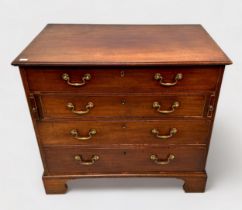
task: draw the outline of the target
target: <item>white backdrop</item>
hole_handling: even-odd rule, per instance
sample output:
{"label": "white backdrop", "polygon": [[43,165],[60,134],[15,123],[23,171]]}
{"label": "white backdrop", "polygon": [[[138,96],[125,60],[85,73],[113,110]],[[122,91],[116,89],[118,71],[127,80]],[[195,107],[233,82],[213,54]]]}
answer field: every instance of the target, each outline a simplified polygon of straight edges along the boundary
{"label": "white backdrop", "polygon": [[[242,81],[242,61],[240,57],[242,53],[242,0],[236,0],[121,0],[43,0],[39,1],[27,0],[0,0],[0,69],[1,73],[0,84],[0,195],[0,210],[15,210],[19,209],[30,210],[45,210],[106,209],[133,209],[146,210],[150,209],[183,210],[194,209],[198,210],[211,209],[227,210],[228,208],[241,209],[242,181],[242,111],[241,107],[242,99]],[[208,176],[207,191],[203,194],[185,194],[182,190],[182,181],[170,179],[85,179],[69,183],[71,189],[66,195],[45,195],[41,179],[43,171],[39,153],[18,70],[9,64],[17,55],[47,23],[89,23],[166,24],[198,23],[203,25],[210,34],[230,57],[235,64],[227,67],[224,78],[213,133],[207,167]]]}

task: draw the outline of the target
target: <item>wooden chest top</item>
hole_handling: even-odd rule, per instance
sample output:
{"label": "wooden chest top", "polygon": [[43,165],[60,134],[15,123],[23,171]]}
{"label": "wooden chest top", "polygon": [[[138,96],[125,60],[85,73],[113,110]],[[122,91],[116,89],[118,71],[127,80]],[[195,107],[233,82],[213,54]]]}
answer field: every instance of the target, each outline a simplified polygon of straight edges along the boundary
{"label": "wooden chest top", "polygon": [[190,65],[231,64],[230,60],[213,40],[201,25],[91,25],[69,24],[49,24],[43,30],[12,63],[14,65],[79,65],[184,65],[182,64]]}

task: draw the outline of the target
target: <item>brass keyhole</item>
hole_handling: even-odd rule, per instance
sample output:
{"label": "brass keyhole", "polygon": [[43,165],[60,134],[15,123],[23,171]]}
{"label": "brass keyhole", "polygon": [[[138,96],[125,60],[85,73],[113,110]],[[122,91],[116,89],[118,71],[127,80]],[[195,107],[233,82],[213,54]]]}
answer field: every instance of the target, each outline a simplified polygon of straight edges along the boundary
{"label": "brass keyhole", "polygon": [[121,127],[124,129],[128,128],[127,127],[124,123]]}
{"label": "brass keyhole", "polygon": [[126,100],[124,99],[122,99],[121,102],[122,105],[125,105],[126,104]]}
{"label": "brass keyhole", "polygon": [[124,77],[125,75],[124,71],[121,71],[120,74],[121,77]]}

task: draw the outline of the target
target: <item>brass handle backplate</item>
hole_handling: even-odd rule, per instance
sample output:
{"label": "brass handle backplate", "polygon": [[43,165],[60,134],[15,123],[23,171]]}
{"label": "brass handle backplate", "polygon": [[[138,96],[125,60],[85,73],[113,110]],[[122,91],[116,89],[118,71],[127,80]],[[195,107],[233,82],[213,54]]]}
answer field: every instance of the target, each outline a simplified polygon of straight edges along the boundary
{"label": "brass handle backplate", "polygon": [[153,108],[155,108],[157,112],[164,114],[168,114],[174,112],[176,108],[178,108],[180,105],[181,104],[177,101],[173,102],[173,103],[170,109],[168,110],[163,110],[159,109],[161,108],[161,106],[159,102],[153,102]]}
{"label": "brass handle backplate", "polygon": [[76,114],[82,115],[88,113],[90,110],[91,109],[95,106],[94,105],[92,102],[88,102],[86,106],[85,105],[85,110],[78,110],[80,111],[76,110],[75,109],[75,105],[73,103],[69,102],[67,105],[67,108],[71,110],[71,112],[75,113]]}
{"label": "brass handle backplate", "polygon": [[154,79],[158,81],[158,80],[160,81],[160,85],[165,86],[169,86],[167,87],[171,86],[175,86],[178,82],[180,80],[183,78],[183,74],[181,73],[177,73],[175,77],[174,78],[174,82],[163,82],[163,78],[164,79],[162,75],[160,73],[156,73],[154,76]]}
{"label": "brass handle backplate", "polygon": [[99,161],[99,156],[97,155],[92,155],[91,159],[89,160],[84,160],[82,156],[83,155],[75,155],[74,159],[77,161],[79,161],[79,163],[83,165],[88,165],[86,166],[91,165],[93,165],[98,159]]}
{"label": "brass handle backplate", "polygon": [[153,155],[150,156],[150,160],[151,160],[155,163],[159,165],[166,165],[170,163],[172,159],[173,161],[175,158],[176,157],[172,154],[169,154],[167,158],[168,159],[162,160],[164,159],[160,159],[159,160],[158,155],[151,154]]}
{"label": "brass handle backplate", "polygon": [[81,78],[82,82],[71,82],[70,79],[71,81],[69,74],[65,73],[63,74],[62,75],[62,79],[66,81],[68,85],[78,87],[78,86],[82,86],[86,84],[86,80],[87,81],[91,79],[91,74],[87,73],[88,74],[83,74],[85,75]]}
{"label": "brass handle backplate", "polygon": [[88,133],[88,136],[83,136],[85,137],[80,136],[79,132],[77,131],[79,130],[73,129],[70,131],[70,133],[75,139],[80,140],[87,140],[91,139],[95,134],[96,136],[97,131],[94,129],[90,129]]}
{"label": "brass handle backplate", "polygon": [[160,139],[167,139],[172,137],[179,131],[175,128],[170,129],[170,131],[168,135],[160,135],[160,132],[156,129],[155,128],[151,130],[152,134],[156,135],[154,136]]}

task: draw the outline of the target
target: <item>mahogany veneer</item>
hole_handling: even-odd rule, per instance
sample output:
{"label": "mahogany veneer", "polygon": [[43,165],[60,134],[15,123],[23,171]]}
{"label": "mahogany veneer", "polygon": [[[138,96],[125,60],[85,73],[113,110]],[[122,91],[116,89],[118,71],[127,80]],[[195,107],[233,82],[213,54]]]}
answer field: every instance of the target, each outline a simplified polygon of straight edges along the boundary
{"label": "mahogany veneer", "polygon": [[171,177],[184,179],[184,191],[189,192],[204,192],[206,184],[207,175],[205,169],[207,156],[215,113],[225,65],[231,64],[230,60],[200,25],[89,25],[56,24],[47,26],[11,64],[19,66],[37,138],[44,167],[43,182],[47,193],[64,193],[67,189],[66,182],[71,179],[90,177]]}

